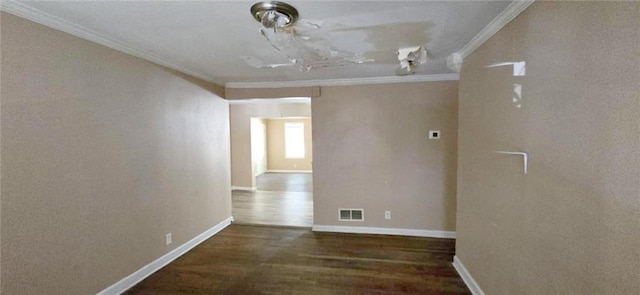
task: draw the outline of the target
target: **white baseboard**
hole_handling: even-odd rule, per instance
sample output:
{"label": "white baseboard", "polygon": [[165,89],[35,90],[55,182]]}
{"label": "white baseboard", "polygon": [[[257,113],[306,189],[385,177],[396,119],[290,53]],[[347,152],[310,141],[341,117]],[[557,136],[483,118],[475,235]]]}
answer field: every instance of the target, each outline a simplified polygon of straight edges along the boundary
{"label": "white baseboard", "polygon": [[312,173],[312,170],[267,170],[268,173]]}
{"label": "white baseboard", "polygon": [[485,294],[477,283],[472,277],[466,268],[463,264],[457,257],[458,256],[454,256],[453,261],[453,265],[473,295],[483,295]]}
{"label": "white baseboard", "polygon": [[410,236],[423,237],[446,238],[450,238],[455,239],[456,233],[452,231],[424,230],[411,229],[389,228],[363,227],[341,226],[314,225],[311,231],[322,232],[354,233],[359,234],[378,234],[389,235]]}
{"label": "white baseboard", "polygon": [[257,189],[257,187],[250,187],[236,186],[232,186],[231,189],[233,190],[250,191],[256,191]]}
{"label": "white baseboard", "polygon": [[124,292],[171,262],[184,254],[196,246],[209,238],[231,224],[233,217],[229,217],[191,240],[179,246],[173,250],[138,270],[130,275],[101,291],[96,295],[116,295]]}

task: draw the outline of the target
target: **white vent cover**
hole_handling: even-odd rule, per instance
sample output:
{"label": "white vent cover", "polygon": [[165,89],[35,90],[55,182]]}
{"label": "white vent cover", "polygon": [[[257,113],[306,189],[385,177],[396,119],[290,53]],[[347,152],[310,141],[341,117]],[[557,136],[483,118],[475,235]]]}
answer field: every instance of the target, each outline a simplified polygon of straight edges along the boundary
{"label": "white vent cover", "polygon": [[364,219],[364,213],[363,209],[339,209],[339,214],[338,216],[340,221],[363,221]]}

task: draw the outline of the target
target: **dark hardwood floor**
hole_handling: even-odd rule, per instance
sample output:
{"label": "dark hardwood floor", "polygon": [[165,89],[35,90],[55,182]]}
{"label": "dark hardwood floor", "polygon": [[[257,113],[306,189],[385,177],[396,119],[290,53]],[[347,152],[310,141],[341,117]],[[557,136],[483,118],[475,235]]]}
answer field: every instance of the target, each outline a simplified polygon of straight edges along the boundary
{"label": "dark hardwood floor", "polygon": [[274,225],[309,227],[313,226],[313,207],[312,184],[312,175],[309,173],[267,173],[257,177],[257,183],[258,191],[253,192],[245,191],[232,191],[232,214],[237,224],[251,224]]}
{"label": "dark hardwood floor", "polygon": [[305,229],[241,225],[233,224],[132,288],[124,294],[368,294],[471,294],[450,263],[454,254],[455,240],[447,239],[325,233],[315,233]]}

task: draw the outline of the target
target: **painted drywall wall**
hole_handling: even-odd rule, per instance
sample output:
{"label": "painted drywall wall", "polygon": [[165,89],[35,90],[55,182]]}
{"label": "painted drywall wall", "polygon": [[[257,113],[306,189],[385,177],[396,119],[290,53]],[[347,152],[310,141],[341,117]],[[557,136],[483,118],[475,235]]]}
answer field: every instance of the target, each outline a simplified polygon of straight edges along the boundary
{"label": "painted drywall wall", "polygon": [[[411,229],[455,231],[457,122],[458,81],[411,83],[332,87],[322,87],[322,97],[312,98],[314,161],[314,225],[360,226]],[[364,208],[364,222],[338,221],[338,208]],[[439,140],[428,140],[428,130],[441,130],[442,136]],[[387,210],[391,211],[391,219],[386,221],[383,214]]]}
{"label": "painted drywall wall", "polygon": [[[1,35],[0,37],[0,293],[2,293],[2,234],[2,172],[1,174],[2,168],[2,152],[1,154],[2,146],[2,127],[1,129],[2,121],[2,93],[3,95],[2,88],[2,84],[1,80],[2,72],[1,74],[2,62],[2,53],[1,48],[3,48],[3,43]],[[1,28],[2,24],[1,21],[2,15],[0,12],[0,34],[1,32]]]}
{"label": "painted drywall wall", "polygon": [[[634,294],[640,289],[640,147],[640,2],[536,2],[472,54],[464,61],[460,82],[457,250],[456,254],[486,294]],[[523,175],[522,157],[494,154],[496,150],[529,152],[528,175]],[[524,75],[514,76],[513,66],[487,67],[502,62],[527,62]],[[513,90],[521,86],[521,95]]]}
{"label": "painted drywall wall", "polygon": [[255,175],[257,176],[266,173],[267,169],[267,126],[266,119],[260,118],[252,118],[251,126],[252,140],[252,161],[254,161],[255,169]]}
{"label": "painted drywall wall", "polygon": [[251,118],[251,137],[252,159],[252,164],[255,168],[254,167],[255,176],[259,176],[267,172],[267,164],[267,120],[262,118]]}
{"label": "painted drywall wall", "polygon": [[[313,157],[312,152],[312,123],[310,118],[300,118],[298,119],[271,119],[267,120],[267,134],[268,138],[267,142],[268,148],[268,170],[273,171],[283,170],[286,171],[312,171],[312,161]],[[304,124],[304,135],[305,157],[301,159],[287,159],[285,156],[285,123],[295,123],[299,122]]]}
{"label": "painted drywall wall", "polygon": [[[1,82],[2,130],[1,170],[2,190],[2,266],[1,294],[95,294],[231,216],[228,102],[218,97],[221,88],[139,59],[2,12],[1,18],[2,54]],[[165,246],[165,233],[173,235],[173,245]]]}
{"label": "painted drywall wall", "polygon": [[231,135],[231,173],[232,185],[236,187],[252,188],[255,187],[255,170],[252,164],[251,153],[251,118],[303,117],[307,117],[311,116],[311,108],[310,104],[300,103],[243,103],[241,104],[230,104],[229,108]]}

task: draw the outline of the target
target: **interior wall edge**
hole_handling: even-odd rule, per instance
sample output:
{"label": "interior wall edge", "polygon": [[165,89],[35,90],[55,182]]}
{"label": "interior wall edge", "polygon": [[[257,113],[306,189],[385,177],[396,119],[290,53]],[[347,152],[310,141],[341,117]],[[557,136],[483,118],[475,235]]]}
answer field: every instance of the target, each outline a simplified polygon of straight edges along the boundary
{"label": "interior wall edge", "polygon": [[511,2],[507,7],[488,24],[466,44],[457,52],[462,56],[463,59],[472,53],[494,35],[500,31],[500,29],[517,17],[518,15],[536,1],[534,0],[520,0]]}

